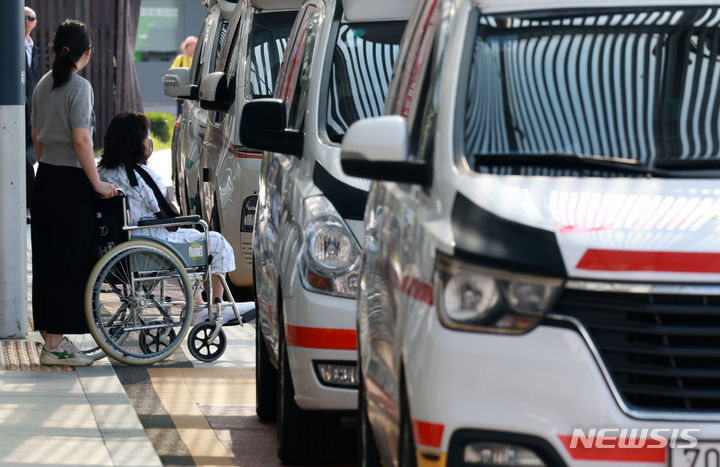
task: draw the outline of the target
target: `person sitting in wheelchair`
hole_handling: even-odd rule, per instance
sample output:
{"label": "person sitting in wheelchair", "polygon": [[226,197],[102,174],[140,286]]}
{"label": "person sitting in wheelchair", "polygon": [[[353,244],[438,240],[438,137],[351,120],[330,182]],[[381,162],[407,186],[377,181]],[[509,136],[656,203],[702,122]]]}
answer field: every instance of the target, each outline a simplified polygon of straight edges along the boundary
{"label": "person sitting in wheelchair", "polygon": [[[126,194],[131,224],[137,225],[140,219],[151,217],[161,218],[178,216],[177,210],[165,196],[168,191],[160,176],[146,165],[153,150],[149,120],[143,113],[128,111],[122,111],[113,117],[107,128],[104,136],[102,157],[98,165],[101,179],[113,184]],[[222,300],[223,289],[218,273],[223,274],[235,270],[235,264],[233,248],[219,232],[210,231],[208,249],[212,259],[210,267],[213,274],[212,278],[213,302]],[[147,236],[174,243],[190,243],[202,241],[205,237],[204,233],[192,228],[156,228],[134,230],[131,234]],[[195,307],[192,325],[204,321],[208,316],[208,307]],[[226,322],[236,316],[230,306],[222,309],[222,321]],[[157,191],[145,180],[142,171],[149,175],[155,183]],[[195,301],[196,305],[203,305],[202,298],[196,294]]]}

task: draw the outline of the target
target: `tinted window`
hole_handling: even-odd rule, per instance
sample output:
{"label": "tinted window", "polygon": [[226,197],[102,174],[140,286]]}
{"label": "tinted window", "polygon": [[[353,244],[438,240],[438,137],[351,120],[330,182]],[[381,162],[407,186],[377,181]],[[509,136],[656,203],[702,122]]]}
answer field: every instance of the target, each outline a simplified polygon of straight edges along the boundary
{"label": "tinted window", "polygon": [[220,26],[218,40],[216,48],[215,53],[212,60],[210,64],[210,70],[214,70],[216,66],[218,60],[219,60],[223,44],[227,35],[227,31],[229,22],[225,20],[223,20]]}
{"label": "tinted window", "polygon": [[330,80],[326,124],[328,136],[332,142],[340,142],[348,127],[356,120],[381,115],[393,66],[398,54],[400,41],[406,22],[381,22],[379,23],[363,23],[341,24],[334,51]]}
{"label": "tinted window", "polygon": [[716,8],[693,8],[615,10],[611,13],[556,13],[552,16],[480,16],[473,47],[465,110],[463,137],[469,166],[486,172],[482,157],[486,155],[539,155],[576,154],[629,159],[648,166],[680,162],[717,161],[720,157],[720,11]]}
{"label": "tinted window", "polygon": [[248,78],[251,86],[252,98],[267,97],[272,97],[275,83],[278,75],[284,52],[287,46],[288,38],[297,12],[275,12],[256,14],[254,18],[249,44],[249,58],[250,68]]}
{"label": "tinted window", "polygon": [[286,106],[289,101],[288,120],[288,128],[299,129],[303,126],[311,75],[313,54],[322,15],[322,10],[309,6],[306,11],[306,16],[303,21],[295,42],[295,50],[290,55],[290,61],[288,68],[289,79],[286,91]]}

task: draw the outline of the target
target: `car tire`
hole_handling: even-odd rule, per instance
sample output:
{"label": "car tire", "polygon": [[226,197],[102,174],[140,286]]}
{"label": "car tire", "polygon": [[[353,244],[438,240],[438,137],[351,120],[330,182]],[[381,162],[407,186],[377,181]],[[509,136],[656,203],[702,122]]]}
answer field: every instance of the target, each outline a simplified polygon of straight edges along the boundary
{"label": "car tire", "polygon": [[306,411],[299,408],[294,399],[295,393],[289,366],[286,343],[283,335],[280,339],[277,416],[277,455],[284,464],[297,464],[312,465],[330,462],[337,457],[337,450],[340,438],[340,417],[317,411]]}
{"label": "car tire", "polygon": [[[364,381],[360,367],[359,370],[360,375],[359,379],[360,381],[358,393],[359,425],[357,432],[358,434],[358,452],[360,457],[359,464],[362,467],[375,467],[381,465],[379,452],[376,444],[375,439],[369,420],[367,409],[367,398]],[[358,355],[358,363],[360,359]]]}
{"label": "car tire", "polygon": [[260,421],[269,422],[276,420],[277,394],[277,370],[270,360],[268,351],[263,338],[261,326],[257,322],[256,331],[256,413]]}
{"label": "car tire", "polygon": [[399,455],[399,461],[398,465],[401,467],[417,467],[416,451],[412,424],[412,420],[410,415],[409,406],[404,380],[401,386],[401,396],[400,431],[398,451]]}

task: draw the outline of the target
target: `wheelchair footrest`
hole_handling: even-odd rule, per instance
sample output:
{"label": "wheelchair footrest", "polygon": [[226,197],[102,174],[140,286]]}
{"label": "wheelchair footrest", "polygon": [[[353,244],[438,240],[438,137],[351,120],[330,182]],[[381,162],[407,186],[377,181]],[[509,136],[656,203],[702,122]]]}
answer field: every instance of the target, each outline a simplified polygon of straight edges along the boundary
{"label": "wheelchair footrest", "polygon": [[234,318],[222,324],[223,327],[228,326],[236,326],[240,325],[240,321],[236,318]]}

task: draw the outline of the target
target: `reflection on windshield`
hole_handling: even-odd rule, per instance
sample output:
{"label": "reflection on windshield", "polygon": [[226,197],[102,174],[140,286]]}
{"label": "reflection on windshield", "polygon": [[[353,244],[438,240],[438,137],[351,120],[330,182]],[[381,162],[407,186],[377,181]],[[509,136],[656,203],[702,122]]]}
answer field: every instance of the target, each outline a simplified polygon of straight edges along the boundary
{"label": "reflection on windshield", "polygon": [[399,50],[399,44],[406,22],[379,22],[377,23],[364,23],[344,24],[340,26],[334,52],[330,80],[327,113],[327,131],[330,141],[339,142],[351,124],[359,119],[377,116],[382,113],[384,101],[393,66]]}
{"label": "reflection on windshield", "polygon": [[253,98],[266,97],[272,97],[275,84],[284,52],[287,45],[289,33],[296,15],[295,11],[288,12],[277,12],[256,14],[253,24],[253,28],[250,37],[250,64],[249,79],[251,86]]}
{"label": "reflection on windshield", "polygon": [[612,14],[564,14],[551,17],[481,16],[473,49],[466,110],[464,137],[469,165],[483,171],[496,171],[482,166],[482,154],[581,154],[631,159],[650,166],[664,161],[720,159],[720,97],[717,92],[720,80],[720,8],[704,8],[615,10]]}

